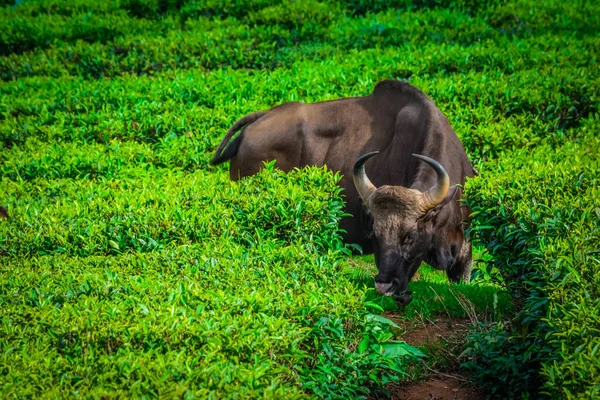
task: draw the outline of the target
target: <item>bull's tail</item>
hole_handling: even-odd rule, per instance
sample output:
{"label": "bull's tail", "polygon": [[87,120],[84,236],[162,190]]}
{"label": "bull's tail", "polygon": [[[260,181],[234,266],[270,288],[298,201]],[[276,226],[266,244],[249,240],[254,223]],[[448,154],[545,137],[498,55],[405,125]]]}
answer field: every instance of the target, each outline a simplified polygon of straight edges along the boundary
{"label": "bull's tail", "polygon": [[238,136],[229,146],[227,146],[231,138],[237,131],[254,122],[266,114],[269,111],[261,111],[246,115],[235,123],[228,131],[217,148],[214,156],[210,163],[212,165],[218,165],[230,159],[236,155],[240,145],[242,136]]}

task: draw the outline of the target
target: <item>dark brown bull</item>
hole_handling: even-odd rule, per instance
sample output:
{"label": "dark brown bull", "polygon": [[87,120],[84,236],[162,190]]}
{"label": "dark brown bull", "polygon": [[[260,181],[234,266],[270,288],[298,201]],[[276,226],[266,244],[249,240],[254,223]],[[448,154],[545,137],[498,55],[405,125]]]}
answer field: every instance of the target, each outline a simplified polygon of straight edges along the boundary
{"label": "dark brown bull", "polygon": [[[374,285],[380,294],[394,296],[400,306],[410,303],[410,294],[405,290],[423,260],[438,269],[445,270],[452,281],[469,280],[472,261],[471,243],[463,237],[470,210],[460,206],[461,191],[456,185],[465,183],[466,177],[472,177],[474,172],[462,145],[445,116],[423,92],[406,83],[388,80],[378,83],[371,95],[309,104],[296,102],[283,104],[269,110],[249,114],[235,123],[221,142],[211,163],[215,165],[230,160],[230,177],[234,180],[254,174],[262,168],[265,161],[276,160],[276,166],[286,171],[308,165],[324,166],[343,174],[340,184],[346,196],[346,210],[351,216],[342,219],[340,225],[346,232],[344,238],[346,242],[359,244],[365,253],[373,252],[378,270]],[[230,143],[231,137],[241,128],[241,133]],[[378,155],[365,164],[368,158]]]}

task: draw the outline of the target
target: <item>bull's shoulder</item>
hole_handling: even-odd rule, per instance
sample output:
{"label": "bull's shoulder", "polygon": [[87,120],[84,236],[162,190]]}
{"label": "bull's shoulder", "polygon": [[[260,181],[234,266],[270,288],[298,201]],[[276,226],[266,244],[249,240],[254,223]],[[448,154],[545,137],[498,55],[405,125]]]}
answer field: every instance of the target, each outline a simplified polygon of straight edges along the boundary
{"label": "bull's shoulder", "polygon": [[385,80],[378,83],[375,87],[372,95],[375,97],[380,97],[388,95],[399,95],[399,94],[412,97],[416,100],[420,100],[428,103],[432,101],[429,98],[426,94],[416,87],[406,82],[394,80]]}

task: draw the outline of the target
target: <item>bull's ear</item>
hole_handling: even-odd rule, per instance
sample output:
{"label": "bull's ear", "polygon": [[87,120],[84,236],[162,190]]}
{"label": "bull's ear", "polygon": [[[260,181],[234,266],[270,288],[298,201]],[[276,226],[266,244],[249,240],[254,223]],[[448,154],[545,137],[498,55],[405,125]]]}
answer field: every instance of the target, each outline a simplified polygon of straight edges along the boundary
{"label": "bull's ear", "polygon": [[458,185],[454,185],[449,189],[448,193],[442,202],[442,203],[435,208],[440,207],[440,208],[444,207],[447,204],[454,199],[457,194],[461,190],[459,186]]}
{"label": "bull's ear", "polygon": [[429,220],[433,220],[445,206],[453,200],[461,189],[458,185],[454,185],[449,189],[447,194],[442,202],[435,207],[429,210],[422,215],[419,219]]}

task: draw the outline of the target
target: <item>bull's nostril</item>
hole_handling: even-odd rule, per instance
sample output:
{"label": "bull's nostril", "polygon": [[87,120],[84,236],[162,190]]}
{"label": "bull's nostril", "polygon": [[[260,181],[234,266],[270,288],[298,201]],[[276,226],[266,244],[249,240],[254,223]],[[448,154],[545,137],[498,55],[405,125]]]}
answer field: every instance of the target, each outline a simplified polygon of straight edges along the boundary
{"label": "bull's nostril", "polygon": [[407,306],[412,300],[411,292],[406,292],[394,298],[398,306],[403,307]]}
{"label": "bull's nostril", "polygon": [[391,290],[393,286],[393,283],[392,283],[375,282],[375,287],[377,292],[382,295],[389,295],[391,294]]}

